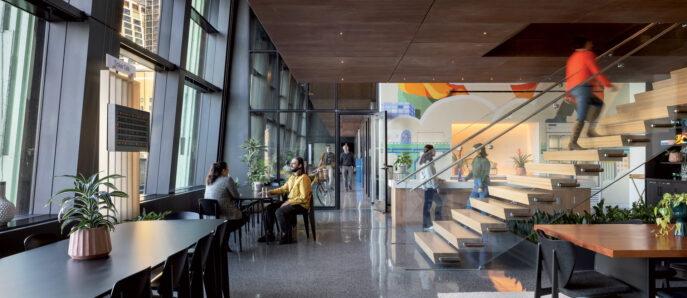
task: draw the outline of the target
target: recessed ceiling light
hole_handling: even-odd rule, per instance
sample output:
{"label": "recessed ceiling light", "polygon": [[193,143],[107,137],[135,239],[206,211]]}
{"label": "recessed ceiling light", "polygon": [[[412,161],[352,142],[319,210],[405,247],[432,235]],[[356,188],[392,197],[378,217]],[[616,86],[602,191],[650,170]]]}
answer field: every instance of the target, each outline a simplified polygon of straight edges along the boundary
{"label": "recessed ceiling light", "polygon": [[341,81],[344,81],[344,79],[345,78],[341,77]]}
{"label": "recessed ceiling light", "polygon": [[403,78],[404,82],[406,79],[405,75]]}
{"label": "recessed ceiling light", "polygon": [[495,79],[492,77],[490,77],[490,80],[493,81]]}
{"label": "recessed ceiling light", "polygon": [[464,81],[464,77],[461,77],[461,81]]}
{"label": "recessed ceiling light", "polygon": [[339,36],[342,37],[343,36],[343,32],[339,32]]}
{"label": "recessed ceiling light", "polygon": [[435,77],[432,77],[433,82],[435,79]]}
{"label": "recessed ceiling light", "polygon": [[484,36],[488,35],[488,32],[484,31],[483,34]]}
{"label": "recessed ceiling light", "polygon": [[340,63],[343,64],[344,64],[344,60],[340,60]]}

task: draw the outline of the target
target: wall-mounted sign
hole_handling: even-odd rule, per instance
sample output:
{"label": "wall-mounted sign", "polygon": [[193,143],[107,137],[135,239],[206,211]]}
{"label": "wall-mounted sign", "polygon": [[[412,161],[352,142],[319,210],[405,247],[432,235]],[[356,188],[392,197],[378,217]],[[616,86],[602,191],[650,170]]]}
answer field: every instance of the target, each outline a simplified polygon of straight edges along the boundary
{"label": "wall-mounted sign", "polygon": [[133,77],[135,76],[136,70],[135,66],[132,65],[124,61],[108,54],[106,54],[106,67],[110,68],[114,68],[117,72],[122,73],[128,76]]}
{"label": "wall-mounted sign", "polygon": [[149,145],[150,112],[148,112],[114,104],[108,104],[108,124],[107,147],[108,151],[133,152],[148,151]]}

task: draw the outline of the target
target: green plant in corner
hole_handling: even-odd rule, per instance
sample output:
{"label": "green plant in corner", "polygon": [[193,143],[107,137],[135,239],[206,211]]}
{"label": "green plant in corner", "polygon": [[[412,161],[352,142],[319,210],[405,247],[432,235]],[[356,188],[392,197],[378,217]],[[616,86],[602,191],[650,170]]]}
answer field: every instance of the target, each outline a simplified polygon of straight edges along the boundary
{"label": "green plant in corner", "polygon": [[410,168],[411,164],[412,164],[412,160],[410,156],[410,152],[404,152],[399,155],[394,163],[394,167],[398,169],[398,166],[400,165],[404,165],[407,167],[405,168]]}
{"label": "green plant in corner", "polygon": [[[74,193],[70,196],[64,197],[60,203],[61,208],[58,217],[62,223],[61,228],[62,230],[72,223],[76,223],[69,232],[70,234],[80,230],[91,229],[105,227],[111,231],[114,230],[115,226],[118,222],[116,217],[117,211],[112,199],[116,197],[125,198],[129,196],[125,193],[118,190],[116,186],[107,180],[121,178],[124,176],[118,175],[111,175],[98,179],[98,174],[96,173],[87,178],[80,174],[78,176],[66,175],[61,177],[73,178],[73,188],[67,188],[59,191],[49,199],[45,206],[51,203],[54,198],[62,194],[69,193]],[[107,189],[112,190],[109,192],[101,189]]]}
{"label": "green plant in corner", "polygon": [[521,152],[521,148],[516,151],[516,155],[511,158],[514,162],[514,167],[519,168],[524,168],[524,167],[527,162],[531,162],[531,154],[525,154]]}
{"label": "green plant in corner", "polygon": [[665,236],[669,234],[669,232],[673,230],[674,226],[670,226],[672,215],[673,217],[673,208],[677,207],[682,204],[687,204],[687,193],[675,194],[665,193],[662,200],[660,201],[654,209],[654,214],[656,217],[656,223],[659,228],[656,232],[656,236]]}

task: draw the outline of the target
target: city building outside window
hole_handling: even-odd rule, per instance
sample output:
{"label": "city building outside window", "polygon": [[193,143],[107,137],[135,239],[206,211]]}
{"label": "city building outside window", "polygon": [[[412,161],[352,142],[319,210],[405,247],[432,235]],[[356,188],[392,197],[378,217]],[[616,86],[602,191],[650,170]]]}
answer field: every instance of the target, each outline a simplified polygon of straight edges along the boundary
{"label": "city building outside window", "polygon": [[184,85],[182,109],[178,145],[176,175],[175,188],[180,189],[195,185],[198,150],[198,142],[200,135],[200,121],[201,93],[197,90],[191,87]]}

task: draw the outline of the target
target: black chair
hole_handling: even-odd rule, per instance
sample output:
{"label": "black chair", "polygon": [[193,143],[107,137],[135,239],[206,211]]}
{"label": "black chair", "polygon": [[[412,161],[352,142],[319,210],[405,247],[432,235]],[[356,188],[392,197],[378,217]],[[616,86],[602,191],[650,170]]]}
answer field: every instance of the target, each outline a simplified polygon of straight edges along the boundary
{"label": "black chair", "polygon": [[57,235],[53,234],[45,233],[40,234],[32,234],[28,236],[24,239],[24,246],[25,250],[29,250],[49,244],[58,241]]}
{"label": "black chair", "polygon": [[[657,291],[657,296],[663,298],[687,298],[687,288],[683,287],[676,288],[662,289]],[[676,273],[675,277],[679,279],[687,279],[687,263],[674,263],[669,265],[671,269],[675,270]]]}
{"label": "black chair", "polygon": [[306,238],[309,239],[310,233],[309,229],[311,230],[313,237],[313,241],[316,241],[316,237],[315,216],[315,212],[314,207],[312,204],[312,199],[310,208],[303,211],[298,212],[298,214],[302,215],[302,217],[306,234]]}
{"label": "black chair", "polygon": [[191,289],[191,297],[196,298],[204,298],[203,289],[204,276],[212,242],[213,234],[208,234],[197,242],[194,249],[194,253],[191,259],[190,271]]}
{"label": "black chair", "polygon": [[168,257],[165,262],[162,273],[154,278],[152,279],[153,288],[158,290],[157,291],[161,298],[173,298],[176,290],[178,294],[177,298],[190,298],[190,292],[189,269],[187,258],[188,256],[188,249],[184,249]]}
{"label": "black chair", "polygon": [[164,220],[173,220],[194,219],[200,219],[200,214],[195,212],[183,211],[179,212],[177,212],[171,213],[163,217]]}
{"label": "black chair", "polygon": [[[630,291],[630,287],[622,282],[602,274],[594,270],[575,270],[575,247],[571,242],[563,240],[551,240],[547,238],[545,233],[538,229],[537,232],[539,241],[537,259],[535,297],[538,298],[544,295],[552,294],[553,298],[557,298],[559,292],[571,297],[591,297],[611,295],[623,293]],[[544,271],[549,274],[551,283],[551,288],[542,288],[541,284],[542,272],[542,266]]]}
{"label": "black chair", "polygon": [[206,216],[212,216],[212,218],[218,218],[219,214],[219,210],[220,210],[218,201],[213,199],[200,199],[199,202],[199,210],[200,218],[202,219],[206,218]]}
{"label": "black chair", "polygon": [[210,298],[214,296],[210,292],[213,291],[215,297],[222,297],[225,288],[226,288],[226,292],[225,296],[228,297],[229,292],[228,281],[227,247],[226,241],[227,227],[227,220],[217,227],[213,236],[210,253],[208,259],[204,277],[206,293]]}
{"label": "black chair", "polygon": [[116,282],[111,291],[111,298],[144,297],[152,298],[152,295],[150,274],[151,272],[151,268],[149,267],[145,269],[127,277]]}

